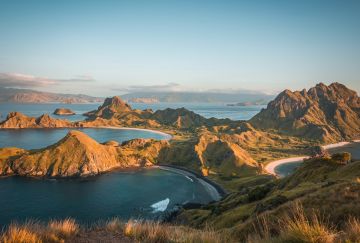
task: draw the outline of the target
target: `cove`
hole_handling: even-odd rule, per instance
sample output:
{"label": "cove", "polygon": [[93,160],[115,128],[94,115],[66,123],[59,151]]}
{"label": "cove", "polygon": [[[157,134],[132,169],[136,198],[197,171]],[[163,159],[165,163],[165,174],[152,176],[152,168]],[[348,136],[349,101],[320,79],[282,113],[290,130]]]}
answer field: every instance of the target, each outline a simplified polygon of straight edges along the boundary
{"label": "cove", "polygon": [[46,147],[57,142],[65,136],[69,130],[79,130],[85,133],[100,143],[112,140],[121,142],[137,138],[151,138],[160,140],[163,139],[169,139],[171,135],[164,134],[154,131],[149,130],[131,129],[128,128],[124,129],[100,128],[42,128],[40,129],[0,129],[0,148],[5,147],[16,147],[26,149],[37,149]]}
{"label": "cove", "polygon": [[[326,149],[328,153],[332,154],[344,152],[347,152],[351,154],[353,160],[360,160],[360,142],[352,142],[348,144],[343,146],[334,147],[327,149]],[[281,178],[289,175],[293,174],[296,169],[302,165],[302,159],[300,160],[286,163],[282,163],[273,168],[275,174]]]}
{"label": "cove", "polygon": [[71,179],[49,180],[18,177],[8,177],[0,179],[0,225],[5,225],[15,221],[23,221],[29,219],[38,219],[42,220],[72,218],[82,223],[93,223],[99,220],[117,217],[126,220],[130,218],[139,218],[152,219],[157,217],[167,210],[172,209],[175,205],[189,202],[198,203],[208,203],[214,200],[204,186],[195,177],[189,178],[180,174],[155,168],[130,171],[116,171],[98,176],[84,179]]}

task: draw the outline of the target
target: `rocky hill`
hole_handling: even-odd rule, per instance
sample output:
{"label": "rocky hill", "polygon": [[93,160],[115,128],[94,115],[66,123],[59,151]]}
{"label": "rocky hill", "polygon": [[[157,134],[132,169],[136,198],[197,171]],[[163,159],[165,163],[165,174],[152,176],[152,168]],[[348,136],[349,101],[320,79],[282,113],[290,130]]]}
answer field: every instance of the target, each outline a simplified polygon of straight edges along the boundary
{"label": "rocky hill", "polygon": [[37,117],[30,117],[23,114],[19,112],[10,112],[4,121],[0,123],[0,128],[9,128],[13,129],[24,128],[53,128],[68,127],[72,127],[75,125],[74,124],[67,120],[57,119],[55,119],[51,117],[47,114],[43,114],[42,116],[35,118]]}
{"label": "rocky hill", "polygon": [[164,110],[159,110],[155,112],[151,110],[133,110],[130,105],[124,102],[120,97],[116,96],[111,98],[107,98],[103,104],[96,110],[83,114],[89,117],[85,126],[92,124],[113,125],[136,126],[156,127],[163,126],[171,126],[180,129],[185,129],[203,126],[204,125],[216,124],[219,119],[208,119],[184,108],[180,108],[176,109],[168,108]]}
{"label": "rocky hill", "polygon": [[343,140],[358,138],[360,137],[360,99],[356,92],[339,83],[333,83],[328,86],[321,83],[307,91],[305,90],[293,92],[287,89],[281,93],[272,101],[268,105],[266,109],[264,109],[249,121],[254,127],[267,130],[270,129],[282,133],[325,142],[333,142]]}
{"label": "rocky hill", "polygon": [[85,176],[94,175],[117,168],[125,168],[132,167],[149,166],[156,162],[156,158],[161,149],[168,145],[167,141],[156,141],[149,139],[136,139],[119,146],[115,143],[105,143],[109,145],[100,144],[85,134],[79,131],[70,131],[64,138],[55,144],[43,149],[30,151],[16,150],[12,154],[7,150],[0,150],[1,165],[0,173],[8,175],[12,174],[25,176],[56,177],[64,177]]}
{"label": "rocky hill", "polygon": [[103,118],[108,119],[112,118],[114,114],[119,113],[124,113],[129,112],[132,110],[130,106],[119,97],[115,96],[111,98],[106,98],[103,104],[96,110],[88,112],[83,115],[85,115],[91,118],[99,117]]}

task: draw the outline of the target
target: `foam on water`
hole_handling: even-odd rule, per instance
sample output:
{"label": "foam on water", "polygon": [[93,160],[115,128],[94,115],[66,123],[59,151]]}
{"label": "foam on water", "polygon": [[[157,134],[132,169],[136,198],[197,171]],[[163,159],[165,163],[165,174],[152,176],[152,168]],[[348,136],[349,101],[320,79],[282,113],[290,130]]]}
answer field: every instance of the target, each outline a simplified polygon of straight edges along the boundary
{"label": "foam on water", "polygon": [[165,198],[167,199],[158,202],[151,205],[151,208],[153,208],[153,213],[160,212],[164,212],[167,208],[170,201],[170,199],[169,198]]}

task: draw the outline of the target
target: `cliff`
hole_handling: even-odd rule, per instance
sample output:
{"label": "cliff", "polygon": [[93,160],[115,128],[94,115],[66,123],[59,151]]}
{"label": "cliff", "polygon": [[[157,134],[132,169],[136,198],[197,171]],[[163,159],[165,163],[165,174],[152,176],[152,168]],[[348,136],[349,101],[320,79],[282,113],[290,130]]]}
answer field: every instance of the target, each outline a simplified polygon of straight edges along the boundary
{"label": "cliff", "polygon": [[21,151],[18,156],[6,156],[5,152],[0,151],[0,159],[2,156],[2,174],[12,174],[24,176],[57,177],[70,177],[95,175],[117,168],[125,168],[132,167],[149,166],[156,162],[156,158],[161,149],[168,145],[167,141],[156,141],[149,139],[136,139],[119,146],[115,143],[109,143],[101,144],[80,131],[70,131],[65,137],[55,144],[43,149],[30,151]]}
{"label": "cliff", "polygon": [[0,128],[9,128],[13,129],[24,128],[53,128],[68,127],[72,127],[75,125],[74,124],[67,120],[56,119],[52,118],[47,114],[45,114],[41,116],[36,118],[34,117],[29,117],[19,112],[10,112],[4,121],[0,123]]}
{"label": "cliff", "polygon": [[283,134],[287,134],[310,139],[319,140],[325,142],[332,142],[357,138],[360,138],[360,99],[356,92],[339,83],[334,83],[328,86],[321,83],[307,91],[305,90],[292,92],[288,90],[283,91],[272,101],[268,105],[266,109],[264,109],[249,121],[256,128],[268,130],[275,130]]}

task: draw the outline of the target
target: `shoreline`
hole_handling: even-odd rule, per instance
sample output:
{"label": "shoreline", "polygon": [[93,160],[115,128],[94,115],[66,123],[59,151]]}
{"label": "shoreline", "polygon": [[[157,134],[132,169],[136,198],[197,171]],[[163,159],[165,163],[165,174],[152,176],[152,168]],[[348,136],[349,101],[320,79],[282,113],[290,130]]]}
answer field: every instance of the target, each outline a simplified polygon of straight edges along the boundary
{"label": "shoreline", "polygon": [[160,140],[170,140],[174,137],[173,136],[167,133],[161,131],[149,129],[143,128],[139,128],[125,127],[107,126],[99,126],[95,127],[84,127],[81,129],[92,128],[108,129],[123,130],[131,130],[142,131],[149,132],[161,135],[165,137],[166,138]]}
{"label": "shoreline", "polygon": [[[275,168],[281,165],[291,163],[301,162],[302,160],[310,158],[310,156],[301,156],[297,157],[291,157],[277,160],[270,162],[267,164],[266,164],[264,168],[267,173],[277,176],[280,176],[275,172]],[[360,142],[360,140],[353,140],[349,142],[340,142],[332,144],[325,145],[321,146],[322,148],[326,150],[335,148],[342,147],[348,145],[352,143],[356,143]]]}
{"label": "shoreline", "polygon": [[154,165],[153,168],[156,168],[180,174],[186,177],[191,176],[195,177],[195,179],[199,181],[199,183],[203,185],[210,195],[214,201],[218,201],[224,198],[227,194],[227,193],[221,186],[205,177],[189,169],[178,166],[170,165]]}

